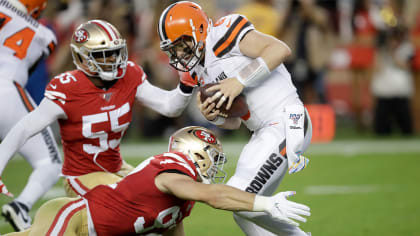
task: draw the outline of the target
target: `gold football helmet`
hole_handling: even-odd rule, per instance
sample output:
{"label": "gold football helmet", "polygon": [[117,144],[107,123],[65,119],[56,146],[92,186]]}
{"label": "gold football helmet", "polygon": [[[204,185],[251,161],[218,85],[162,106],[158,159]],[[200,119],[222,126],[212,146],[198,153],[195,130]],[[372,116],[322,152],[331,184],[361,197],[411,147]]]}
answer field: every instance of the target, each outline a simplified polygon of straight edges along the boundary
{"label": "gold football helmet", "polygon": [[203,183],[223,183],[227,174],[223,170],[224,163],[226,162],[226,158],[223,152],[222,145],[213,132],[203,127],[195,126],[189,126],[177,131],[170,137],[169,144],[169,151],[178,151],[186,154],[193,159],[192,160],[200,176]]}
{"label": "gold football helmet", "polygon": [[108,22],[101,20],[92,20],[80,25],[73,34],[71,42],[71,49],[73,61],[77,68],[89,76],[97,76],[104,80],[109,81],[124,77],[126,71],[128,56],[126,40],[122,38],[120,34],[116,28]]}
{"label": "gold football helmet", "polygon": [[185,72],[189,71],[201,60],[204,55],[205,49],[205,42],[207,35],[212,23],[200,6],[195,3],[187,1],[181,1],[168,6],[161,14],[158,24],[158,33],[161,41],[160,46],[161,50],[167,54],[170,60],[170,65],[176,69]]}

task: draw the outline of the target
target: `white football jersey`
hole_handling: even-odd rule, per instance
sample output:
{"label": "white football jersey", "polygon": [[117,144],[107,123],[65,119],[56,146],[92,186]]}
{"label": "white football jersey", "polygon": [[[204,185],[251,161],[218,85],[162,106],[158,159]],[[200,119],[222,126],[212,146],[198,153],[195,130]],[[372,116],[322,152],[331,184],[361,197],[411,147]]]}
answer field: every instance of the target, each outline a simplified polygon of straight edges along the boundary
{"label": "white football jersey", "polygon": [[[204,64],[198,64],[190,73],[193,78],[198,81],[201,86],[210,83],[216,83],[227,78],[236,77],[241,69],[250,63],[254,59],[244,55],[240,52],[239,43],[242,38],[250,31],[256,29],[244,16],[236,14],[231,14],[222,18],[211,28],[206,40],[206,48]],[[248,87],[243,90],[243,94],[246,98],[249,109],[249,114],[241,119],[250,130],[255,130],[278,120],[284,110],[284,106],[289,103],[298,101],[300,104],[296,90],[291,80],[291,76],[283,64],[271,71],[271,75],[256,87]]]}
{"label": "white football jersey", "polygon": [[28,78],[28,73],[37,63],[42,58],[49,55],[56,45],[56,38],[53,32],[49,29],[30,16],[17,9],[7,1],[1,0],[0,3],[0,73],[0,80],[5,80],[16,81],[22,86],[26,85]]}

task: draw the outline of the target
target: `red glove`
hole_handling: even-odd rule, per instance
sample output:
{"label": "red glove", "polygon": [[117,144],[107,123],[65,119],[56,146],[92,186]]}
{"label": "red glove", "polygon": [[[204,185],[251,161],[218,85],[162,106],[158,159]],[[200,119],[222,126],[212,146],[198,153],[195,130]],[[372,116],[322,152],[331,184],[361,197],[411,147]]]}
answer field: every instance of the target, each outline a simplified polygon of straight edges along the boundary
{"label": "red glove", "polygon": [[8,191],[4,183],[2,181],[0,176],[0,193],[5,195],[9,197],[13,197],[14,195]]}

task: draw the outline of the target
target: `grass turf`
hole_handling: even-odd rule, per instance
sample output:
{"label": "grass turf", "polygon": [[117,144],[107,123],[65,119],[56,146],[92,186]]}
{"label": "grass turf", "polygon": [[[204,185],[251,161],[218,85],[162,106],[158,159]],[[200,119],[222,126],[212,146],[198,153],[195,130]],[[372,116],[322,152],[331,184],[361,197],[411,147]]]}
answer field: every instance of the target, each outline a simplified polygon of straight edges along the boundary
{"label": "grass turf", "polygon": [[[308,168],[302,172],[292,175],[287,174],[277,191],[296,190],[297,194],[292,200],[310,205],[312,216],[308,218],[308,222],[301,225],[303,230],[312,232],[312,235],[336,235],[347,236],[380,235],[384,236],[407,235],[417,235],[420,230],[420,205],[418,201],[420,194],[418,183],[420,179],[420,153],[386,154],[368,154],[344,155],[333,154],[323,155],[309,153],[310,162]],[[234,222],[230,212],[215,210],[203,204],[197,203],[190,216],[184,222],[185,230],[187,235],[244,235]],[[30,167],[27,162],[21,159],[17,159],[10,162],[2,176],[9,190],[16,194],[21,191],[30,173]],[[0,219],[0,234],[11,232],[12,228]],[[229,176],[233,174],[235,161],[231,161],[226,167]],[[32,217],[45,199],[36,204],[31,212]],[[11,200],[6,197],[0,196],[0,206]],[[134,165],[140,161],[128,160]]]}

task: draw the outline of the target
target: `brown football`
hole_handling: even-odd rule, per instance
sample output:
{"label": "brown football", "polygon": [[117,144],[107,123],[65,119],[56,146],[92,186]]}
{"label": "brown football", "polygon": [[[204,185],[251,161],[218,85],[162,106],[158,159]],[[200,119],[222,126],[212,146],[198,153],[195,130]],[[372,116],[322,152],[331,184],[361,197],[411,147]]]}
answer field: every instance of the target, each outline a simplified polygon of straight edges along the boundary
{"label": "brown football", "polygon": [[[227,101],[226,100],[220,108],[219,107],[220,112],[219,115],[225,118],[230,118],[241,117],[247,114],[248,112],[248,105],[247,105],[245,97],[241,94],[234,99],[234,100],[229,110],[226,110]],[[211,83],[200,87],[199,90],[201,94],[200,98],[201,102],[204,102],[208,97],[212,97],[217,91],[211,91],[207,92],[206,89],[216,85],[216,83]],[[215,101],[216,105],[220,98]]]}

